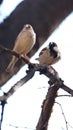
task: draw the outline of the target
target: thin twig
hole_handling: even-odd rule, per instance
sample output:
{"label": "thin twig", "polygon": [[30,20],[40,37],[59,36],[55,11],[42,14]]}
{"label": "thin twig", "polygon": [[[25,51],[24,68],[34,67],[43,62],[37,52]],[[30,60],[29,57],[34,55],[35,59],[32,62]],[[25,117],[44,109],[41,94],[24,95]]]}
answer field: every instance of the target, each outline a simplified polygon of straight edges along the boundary
{"label": "thin twig", "polygon": [[15,125],[9,124],[5,124],[11,127],[17,128],[21,128],[29,130],[34,130],[36,129],[26,127],[24,126]]}
{"label": "thin twig", "polygon": [[57,97],[73,97],[73,95],[57,95]]}
{"label": "thin twig", "polygon": [[60,106],[62,113],[63,116],[66,124],[66,130],[68,130],[68,124],[67,126],[68,123],[65,116],[63,109],[61,104],[57,102],[54,103],[56,103]]}
{"label": "thin twig", "polygon": [[2,107],[1,118],[1,124],[3,120],[4,109],[6,102],[4,101],[1,102]]}
{"label": "thin twig", "polygon": [[66,123],[70,126],[69,127],[73,129],[73,126],[69,124],[69,122]]}

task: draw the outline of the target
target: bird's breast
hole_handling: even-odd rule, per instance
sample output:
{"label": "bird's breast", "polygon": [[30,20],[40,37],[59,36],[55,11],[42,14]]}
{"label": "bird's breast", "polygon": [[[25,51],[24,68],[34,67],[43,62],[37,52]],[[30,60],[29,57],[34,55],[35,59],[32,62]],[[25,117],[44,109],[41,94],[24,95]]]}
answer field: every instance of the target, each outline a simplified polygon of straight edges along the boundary
{"label": "bird's breast", "polygon": [[36,38],[35,33],[25,32],[22,33],[21,32],[17,39],[15,43],[14,50],[15,51],[19,53],[20,54],[26,54],[31,50],[35,43],[35,36]]}
{"label": "bird's breast", "polygon": [[49,51],[45,51],[42,55],[40,55],[38,59],[41,64],[51,65],[54,64],[60,60],[60,57],[53,58],[55,57],[51,56]]}

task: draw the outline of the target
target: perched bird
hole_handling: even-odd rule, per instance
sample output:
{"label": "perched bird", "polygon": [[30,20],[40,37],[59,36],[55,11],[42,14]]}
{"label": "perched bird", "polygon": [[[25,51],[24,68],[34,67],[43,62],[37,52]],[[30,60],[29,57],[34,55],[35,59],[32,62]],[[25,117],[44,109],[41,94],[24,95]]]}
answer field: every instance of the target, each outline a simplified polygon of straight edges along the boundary
{"label": "perched bird", "polygon": [[[18,53],[19,54],[24,56],[24,58],[28,60],[28,64],[30,62],[28,57],[27,54],[33,47],[36,41],[36,35],[34,31],[32,26],[30,24],[26,24],[26,26],[25,24],[23,28],[17,37],[15,43],[13,50],[14,51]],[[8,72],[10,72],[13,68],[15,64],[18,60],[18,58],[14,56],[12,56],[11,62],[9,64],[6,70]]]}
{"label": "perched bird", "polygon": [[59,52],[57,44],[53,42],[50,42],[48,46],[42,49],[40,53],[39,52],[39,57],[35,59],[38,60],[40,64],[43,64],[50,65],[54,64],[60,60],[61,58],[60,52]]}

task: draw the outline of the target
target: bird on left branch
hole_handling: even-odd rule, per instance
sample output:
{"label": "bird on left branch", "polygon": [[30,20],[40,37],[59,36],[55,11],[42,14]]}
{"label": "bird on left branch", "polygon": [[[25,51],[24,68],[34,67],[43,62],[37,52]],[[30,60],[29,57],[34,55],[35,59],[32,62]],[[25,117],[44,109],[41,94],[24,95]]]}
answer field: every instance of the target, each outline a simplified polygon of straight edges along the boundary
{"label": "bird on left branch", "polygon": [[[25,24],[23,28],[17,37],[15,41],[15,44],[13,50],[14,51],[20,55],[20,57],[23,56],[24,56],[24,57],[27,61],[27,63],[30,63],[29,57],[27,56],[27,52],[28,54],[33,47],[36,41],[36,33],[35,33],[33,28],[30,24],[26,24],[26,26]],[[15,65],[18,60],[19,59],[15,56],[12,56],[12,58],[6,70],[6,72],[11,72],[13,69]]]}

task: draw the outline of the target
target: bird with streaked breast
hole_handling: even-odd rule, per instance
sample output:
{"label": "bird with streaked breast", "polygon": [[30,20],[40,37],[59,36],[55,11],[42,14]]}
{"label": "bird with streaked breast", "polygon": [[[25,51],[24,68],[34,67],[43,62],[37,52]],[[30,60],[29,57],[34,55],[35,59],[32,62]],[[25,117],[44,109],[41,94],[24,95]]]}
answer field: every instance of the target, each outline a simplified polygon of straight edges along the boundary
{"label": "bird with streaked breast", "polygon": [[48,46],[42,49],[40,53],[39,52],[39,57],[35,59],[38,60],[40,64],[44,64],[49,65],[55,64],[57,62],[61,59],[61,53],[59,51],[57,44],[54,42],[50,42]]}
{"label": "bird with streaked breast", "polygon": [[[28,63],[30,63],[30,61],[27,55],[27,52],[28,54],[33,47],[36,41],[36,34],[33,29],[33,28],[30,24],[26,24],[26,26],[25,24],[23,28],[17,37],[15,43],[13,50],[14,51],[21,55],[23,55],[26,60],[27,58]],[[18,58],[14,56],[12,56],[12,58],[6,70],[8,72],[12,71],[12,69],[13,69],[15,65],[18,60]]]}

